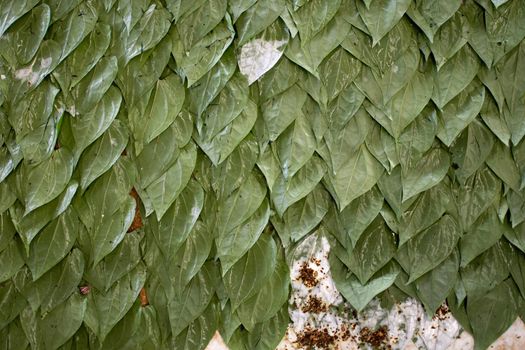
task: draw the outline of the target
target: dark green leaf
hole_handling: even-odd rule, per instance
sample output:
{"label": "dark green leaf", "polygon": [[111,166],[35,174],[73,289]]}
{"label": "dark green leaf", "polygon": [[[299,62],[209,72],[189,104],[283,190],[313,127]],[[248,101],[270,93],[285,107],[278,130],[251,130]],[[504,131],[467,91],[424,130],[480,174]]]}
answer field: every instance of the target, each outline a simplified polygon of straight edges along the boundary
{"label": "dark green leaf", "polygon": [[179,335],[188,325],[200,316],[205,311],[213,296],[215,291],[215,278],[214,274],[218,271],[212,262],[208,262],[199,272],[185,288],[178,290],[173,299],[169,301],[168,305],[172,334],[175,336]]}
{"label": "dark green leaf", "polygon": [[449,215],[445,215],[437,222],[416,236],[412,238],[404,245],[399,249],[398,254],[405,255],[407,260],[399,261],[404,269],[409,273],[410,277],[408,284],[435,268],[445,260],[453,251],[460,237],[460,231],[457,222]]}
{"label": "dark green leaf", "polygon": [[124,316],[132,306],[145,282],[146,276],[145,266],[139,265],[132,271],[119,280],[105,293],[92,289],[89,293],[87,299],[87,307],[84,322],[100,341],[103,341],[111,330]]}
{"label": "dark green leaf", "polygon": [[275,267],[265,284],[256,294],[248,299],[239,306],[237,313],[243,325],[248,331],[252,331],[257,323],[265,322],[277,315],[282,306],[286,304],[288,297],[290,280],[288,267],[284,258],[283,252],[278,252],[277,262]]}
{"label": "dark green leaf", "polygon": [[225,289],[231,301],[234,310],[251,297],[256,294],[269,278],[276,265],[276,258],[277,250],[275,242],[268,232],[261,235],[255,244],[241,259],[226,272],[223,278]]}
{"label": "dark green leaf", "polygon": [[359,312],[363,310],[373,298],[393,284],[399,273],[399,268],[391,262],[377,272],[366,284],[362,284],[356,276],[350,272],[346,271],[345,267],[338,259],[331,255],[330,262],[332,276],[337,288],[349,303]]}
{"label": "dark green leaf", "polygon": [[512,281],[507,281],[501,283],[491,291],[482,297],[469,301],[467,308],[468,318],[472,326],[473,334],[476,340],[475,345],[475,350],[480,350],[485,349],[510,327],[510,325],[516,320],[518,307],[517,302],[518,297],[516,288],[512,285]]}
{"label": "dark green leaf", "polygon": [[414,281],[417,290],[417,294],[423,303],[428,315],[434,315],[436,311],[445,300],[453,288],[457,278],[458,278],[459,256],[458,250],[454,250],[454,252],[439,265],[435,268]]}
{"label": "dark green leaf", "polygon": [[396,244],[394,235],[386,226],[379,215],[364,232],[356,243],[354,249],[350,252],[348,252],[347,265],[352,272],[356,275],[360,283],[365,284],[369,281],[372,276],[390,261],[395,254],[396,248]]}
{"label": "dark green leaf", "polygon": [[61,215],[46,226],[34,240],[30,246],[29,255],[27,263],[32,273],[33,280],[36,280],[65,257],[72,247],[79,233],[79,226],[80,222],[77,216],[72,209],[68,209]]}

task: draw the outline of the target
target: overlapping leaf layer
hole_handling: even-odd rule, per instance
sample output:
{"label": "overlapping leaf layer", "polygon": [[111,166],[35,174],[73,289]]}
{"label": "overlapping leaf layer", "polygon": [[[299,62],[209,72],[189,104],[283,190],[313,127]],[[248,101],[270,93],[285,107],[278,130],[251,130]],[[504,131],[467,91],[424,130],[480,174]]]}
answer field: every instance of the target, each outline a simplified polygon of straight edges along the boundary
{"label": "overlapping leaf layer", "polygon": [[[289,256],[295,245],[308,234],[326,235],[331,241],[333,279],[347,301],[360,311],[376,295],[387,298],[417,297],[431,315],[445,299],[455,315],[474,336],[479,350],[486,347],[525,311],[525,0],[133,0],[5,0],[0,2],[0,349],[203,349],[217,328],[233,349],[274,349],[288,325]],[[261,59],[258,46],[274,52],[262,72],[245,72]]]}

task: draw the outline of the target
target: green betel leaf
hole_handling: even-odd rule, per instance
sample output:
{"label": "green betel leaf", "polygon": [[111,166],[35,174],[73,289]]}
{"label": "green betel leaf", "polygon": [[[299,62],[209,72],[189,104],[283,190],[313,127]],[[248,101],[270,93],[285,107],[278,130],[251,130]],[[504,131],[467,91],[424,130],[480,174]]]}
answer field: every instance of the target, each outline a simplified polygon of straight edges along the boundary
{"label": "green betel leaf", "polygon": [[286,305],[283,305],[279,313],[269,320],[263,323],[258,323],[256,331],[248,335],[248,340],[251,348],[255,348],[257,350],[271,350],[277,347],[285,334],[289,323],[289,318]]}
{"label": "green betel leaf", "polygon": [[187,186],[181,193],[170,207],[162,219],[158,222],[155,218],[149,217],[146,226],[146,234],[154,237],[160,249],[167,258],[172,257],[181,246],[192,230],[202,210],[204,203],[204,192],[198,183],[194,181],[190,181]]}
{"label": "green betel leaf", "polygon": [[196,158],[196,149],[194,144],[190,142],[181,152],[175,163],[161,176],[147,187],[146,191],[156,213],[157,220],[161,220],[168,209],[185,187],[190,179],[191,174],[195,166]]}
{"label": "green betel leaf", "polygon": [[123,60],[126,63],[134,57],[147,50],[155,46],[167,33],[170,27],[170,17],[169,12],[165,9],[155,4],[151,4],[143,13],[141,18],[131,30],[126,38],[126,44],[122,54],[124,55]]}
{"label": "green betel leaf", "polygon": [[285,57],[281,57],[279,61],[266,73],[256,82],[259,89],[260,101],[266,101],[276,96],[292,87],[298,80],[299,72],[299,67],[291,62],[290,60]]}
{"label": "green betel leaf", "polygon": [[112,168],[93,183],[88,189],[82,198],[78,196],[74,204],[75,208],[87,232],[81,234],[82,238],[89,239],[90,264],[97,265],[99,261],[113,250],[121,242],[133,219],[136,206],[135,200],[129,195],[135,176],[134,167],[126,157],[122,157]]}
{"label": "green betel leaf", "polygon": [[102,57],[108,48],[110,43],[111,30],[109,26],[101,23],[97,23],[92,31],[70,55],[53,71],[52,75],[58,81],[61,88],[66,93],[83,79]]}
{"label": "green betel leaf", "polygon": [[504,233],[507,237],[507,232],[511,233],[512,229],[507,225],[499,220],[496,211],[490,208],[482,214],[476,222],[472,225],[470,230],[465,235],[461,237],[459,244],[461,255],[461,267],[464,267],[480,254],[497,243]]}
{"label": "green betel leaf", "polygon": [[84,259],[82,253],[77,249],[73,249],[61,262],[39,278],[36,282],[31,284],[28,273],[28,283],[24,287],[24,293],[34,311],[40,306],[40,310],[44,314],[54,309],[66,301],[71,294],[78,292],[78,286],[81,280],[84,269]]}
{"label": "green betel leaf", "polygon": [[485,295],[468,302],[467,309],[468,319],[472,326],[475,339],[475,349],[480,350],[485,349],[502,334],[507,330],[517,317],[518,303],[518,292],[510,280],[501,283],[491,291]]}
{"label": "green betel leaf", "polygon": [[281,165],[281,170],[284,177],[289,178],[293,177],[302,166],[311,158],[316,147],[316,141],[311,126],[305,116],[301,112],[292,124],[282,133],[274,144],[276,153]]}
{"label": "green betel leaf", "polygon": [[428,38],[432,42],[435,34],[438,30],[458,9],[462,4],[460,0],[456,0],[444,2],[427,2],[423,0],[415,0],[409,7],[407,11],[408,16],[415,22]]}
{"label": "green betel leaf", "polygon": [[456,249],[454,252],[435,268],[414,281],[415,286],[417,290],[417,295],[421,300],[428,315],[434,315],[436,311],[445,300],[453,288],[458,277],[459,257],[460,255]]}
{"label": "green betel leaf", "polygon": [[197,131],[200,137],[204,140],[209,140],[215,137],[223,129],[242,113],[243,110],[247,105],[249,94],[247,82],[245,78],[240,74],[234,74],[222,90],[207,108],[204,114],[197,116],[196,121]]}
{"label": "green betel leaf", "polygon": [[504,241],[496,244],[476,258],[466,266],[460,270],[461,279],[468,298],[477,298],[481,297],[507,278],[509,274],[507,251],[504,250]]}
{"label": "green betel leaf", "polygon": [[325,173],[325,168],[321,159],[316,156],[312,156],[308,162],[299,170],[293,178],[287,179],[281,174],[278,174],[272,187],[270,196],[277,212],[281,217],[286,210],[286,209],[303,198],[313,190],[321,180]]}
{"label": "green betel leaf", "polygon": [[470,31],[468,39],[469,45],[473,48],[483,61],[487,67],[491,67],[493,62],[493,53],[491,45],[488,39],[487,33],[485,29],[485,15],[481,6],[474,1],[467,1],[462,8],[462,12],[468,20]]}
{"label": "green betel leaf", "polygon": [[[24,100],[12,106],[10,117],[6,118],[12,126],[16,134],[16,141],[20,146],[20,150],[26,160],[30,160],[35,163],[37,163],[49,158],[53,150],[57,136],[55,128],[55,124],[60,114],[53,105],[59,90],[53,85],[47,82],[44,82],[26,96]],[[15,158],[16,152],[11,151],[11,157]],[[25,118],[13,117],[25,114]],[[12,159],[13,167],[15,166],[15,159]],[[7,166],[5,171],[10,170]]]}
{"label": "green betel leaf", "polygon": [[275,21],[285,8],[285,1],[281,0],[274,1],[270,0],[258,0],[242,14],[239,17],[235,24],[239,39],[239,46],[247,42],[256,35],[261,32],[272,23]]}
{"label": "green betel leaf", "polygon": [[65,3],[59,0],[51,0],[47,2],[51,9],[52,17],[51,22],[55,22],[63,18],[74,8],[78,6],[81,1],[82,0],[74,0],[70,2]]}
{"label": "green betel leaf", "polygon": [[487,164],[494,173],[507,185],[514,190],[518,192],[521,187],[521,176],[518,168],[513,158],[509,148],[504,146],[501,142],[496,142],[489,156],[486,161]]}
{"label": "green betel leaf", "polygon": [[201,148],[215,165],[217,165],[224,161],[238,145],[248,134],[252,128],[257,118],[257,107],[254,102],[248,99],[248,103],[239,116],[226,126],[214,137],[210,140],[196,140]]}
{"label": "green betel leaf", "polygon": [[[378,181],[377,185],[393,213],[394,213],[396,217],[400,217],[402,214],[402,189],[399,185],[401,182],[401,167],[396,167],[389,173],[385,172]],[[408,202],[405,204],[408,205]]]}
{"label": "green betel leaf", "polygon": [[223,278],[224,285],[228,296],[232,304],[232,308],[235,310],[243,303],[258,292],[263,285],[267,282],[275,268],[277,262],[276,258],[277,250],[275,242],[269,233],[266,233],[261,235],[257,242],[254,245],[241,259],[227,271]]}
{"label": "green betel leaf", "polygon": [[179,335],[189,324],[204,313],[214,294],[216,286],[216,279],[214,274],[218,271],[213,262],[208,262],[190,282],[186,287],[178,290],[173,299],[168,302],[168,309],[172,334],[175,336]]}
{"label": "green betel leaf", "polygon": [[160,78],[169,61],[172,47],[171,39],[167,36],[155,47],[142,53],[131,60],[123,69],[119,69],[116,82],[121,90],[127,104],[131,107],[141,103],[151,91]]}
{"label": "green betel leaf", "polygon": [[436,185],[444,179],[450,166],[450,157],[448,153],[441,148],[433,148],[426,153],[423,157],[407,169],[403,169],[401,176],[402,176],[403,196],[403,202],[409,199],[419,193],[429,189]]}
{"label": "green betel leaf", "polygon": [[[330,113],[329,120],[328,129],[323,136],[327,149],[321,148],[318,151],[336,174],[349,159],[356,152],[366,139],[375,124],[370,116],[364,109],[359,107],[364,98],[362,94],[358,93],[355,88],[345,90],[334,103],[329,107],[333,107]],[[353,152],[345,152],[345,150],[350,150]]]}
{"label": "green betel leaf", "polygon": [[447,258],[451,254],[457,243],[461,234],[457,222],[449,215],[445,215],[437,222],[410,240],[400,248],[398,254],[406,255],[408,260],[405,262],[400,261],[404,269],[410,274],[409,284],[431,270],[435,268]]}
{"label": "green betel leaf", "polygon": [[377,187],[373,188],[353,201],[342,211],[338,212],[336,206],[332,205],[324,222],[328,231],[337,238],[340,244],[349,249],[354,247],[364,231],[374,220],[383,206],[384,199]]}
{"label": "green betel leaf", "polygon": [[16,232],[16,229],[7,210],[0,215],[0,232],[3,232],[0,236],[0,252],[4,250],[9,244],[13,238]]}
{"label": "green betel leaf", "polygon": [[465,16],[462,12],[458,11],[437,31],[430,48],[431,48],[433,55],[436,60],[436,68],[439,70],[448,59],[449,59],[466,44],[470,33],[470,26]]}
{"label": "green betel leaf", "polygon": [[[176,126],[172,125],[165,130],[161,135],[145,146],[136,159],[140,186],[143,189],[147,188],[152,182],[162,176],[179,156],[180,154],[180,149],[177,143]],[[170,152],[163,152],[167,149],[173,150]],[[147,216],[151,213],[147,212]]]}
{"label": "green betel leaf", "polygon": [[363,310],[373,298],[391,286],[396,279],[399,273],[399,268],[392,261],[377,272],[366,284],[362,284],[356,276],[347,270],[342,262],[333,255],[330,258],[331,273],[337,288],[349,303],[359,312]]}
{"label": "green betel leaf", "polygon": [[452,194],[450,190],[448,181],[444,180],[436,186],[418,195],[408,209],[404,211],[399,223],[399,245],[402,245],[420,232],[433,224],[440,219],[447,209],[451,207],[453,199]]}
{"label": "green betel leaf", "polygon": [[86,310],[86,300],[80,294],[76,293],[71,295],[66,302],[62,303],[56,308],[42,317],[29,308],[27,308],[21,313],[20,317],[23,329],[28,336],[31,346],[36,348],[55,349],[61,346],[71,337],[72,337],[82,324]]}
{"label": "green betel leaf", "polygon": [[112,165],[116,162],[128,143],[128,133],[124,126],[116,119],[104,134],[96,141],[88,147],[81,157],[78,165],[80,172],[80,185],[82,190],[85,190],[91,183],[105,172],[110,169]]}
{"label": "green betel leaf", "polygon": [[29,255],[27,263],[32,273],[33,279],[36,280],[65,257],[72,247],[79,233],[79,228],[80,222],[74,211],[70,208],[46,226],[33,241],[30,246]]}
{"label": "green betel leaf", "polygon": [[329,193],[323,189],[322,185],[318,185],[314,190],[304,198],[294,204],[287,209],[282,219],[275,215],[271,217],[271,221],[278,233],[284,246],[287,247],[290,243],[299,241],[311,231],[320,223],[327,212],[330,205],[330,200]]}
{"label": "green betel leaf", "polygon": [[239,17],[242,13],[249,9],[252,5],[256,3],[256,0],[240,0],[238,1],[230,1],[228,4],[228,11],[232,17],[233,22],[235,22]]}
{"label": "green betel leaf", "polygon": [[523,75],[525,71],[525,44],[520,44],[518,48],[502,59],[496,68],[503,81],[507,81],[510,83],[503,83],[499,82],[506,104],[504,111],[504,116],[512,136],[512,142],[517,145],[525,134],[525,124],[519,117],[525,110],[525,100],[522,98],[525,93]]}
{"label": "green betel leaf", "polygon": [[113,251],[95,266],[85,271],[84,278],[99,291],[106,293],[113,284],[136,267],[140,260],[139,244],[142,237],[137,234],[127,234],[124,238],[114,251]]}
{"label": "green betel leaf", "polygon": [[[204,350],[216,329],[232,350],[275,350],[294,316],[287,341],[301,343],[319,328],[309,321],[303,337],[297,328],[300,303],[288,302],[291,282],[289,267],[329,251],[335,285],[349,304],[360,311],[379,299],[386,307],[409,296],[422,304],[429,317],[446,300],[461,328],[448,328],[444,333],[469,331],[479,349],[487,347],[519,315],[525,317],[525,0],[133,0],[4,0],[0,4],[0,267],[0,349],[159,349]],[[442,344],[440,336],[428,343],[428,335],[421,335],[416,345]],[[340,307],[337,300],[326,308],[329,313]]]}
{"label": "green betel leaf", "polygon": [[24,215],[45,204],[56,198],[66,187],[71,177],[73,169],[73,156],[68,150],[64,148],[54,151],[49,159],[35,166],[26,166],[25,175],[23,180],[23,187],[25,211]]}
{"label": "green betel leaf", "polygon": [[33,90],[42,82],[44,78],[52,72],[54,68],[58,65],[60,57],[60,47],[54,40],[46,40],[40,45],[39,49],[33,59],[28,65],[21,67],[12,73],[14,78],[10,81],[9,91],[10,101],[14,103],[18,102],[24,95]]}
{"label": "green betel leaf", "polygon": [[375,46],[383,36],[389,32],[397,23],[406,12],[411,2],[406,0],[397,1],[387,0],[381,0],[377,1],[373,1],[369,7],[365,7],[360,1],[358,4],[359,13],[370,33],[373,39],[373,43],[372,46]]}
{"label": "green betel leaf", "polygon": [[179,334],[173,341],[173,349],[180,350],[190,350],[197,349],[201,350],[205,349],[219,326],[220,314],[220,306],[215,302],[211,302],[201,315],[188,325],[188,327]]}
{"label": "green betel leaf", "polygon": [[109,333],[104,342],[104,348],[111,349],[118,349],[126,346],[136,346],[140,345],[136,341],[135,336],[139,328],[141,319],[140,318],[142,309],[138,300],[137,300],[132,307],[124,317]]}
{"label": "green betel leaf", "polygon": [[97,21],[99,15],[96,7],[89,3],[81,3],[79,6],[68,8],[65,5],[63,9],[63,15],[68,14],[67,17],[61,18],[54,18],[58,13],[57,9],[51,6],[52,20],[53,24],[50,30],[51,38],[60,45],[60,59],[62,60],[66,58],[81,42],[93,29]]}
{"label": "green betel leaf", "polygon": [[258,157],[258,150],[257,143],[254,137],[249,134],[230,155],[227,159],[218,166],[211,169],[212,174],[211,185],[214,191],[222,198],[226,198],[242,185],[248,177],[254,167]]}
{"label": "green betel leaf", "polygon": [[262,178],[257,172],[253,171],[246,179],[242,185],[227,198],[224,199],[224,205],[219,208],[217,215],[216,229],[218,241],[224,240],[227,236],[227,232],[231,232],[235,228],[240,225],[255,213],[262,204],[267,191],[263,184]]}
{"label": "green betel leaf", "polygon": [[189,11],[185,14],[181,13],[181,17],[176,25],[181,34],[181,38],[185,47],[191,48],[209,32],[216,27],[224,16],[227,8],[227,1],[221,0],[208,2],[206,1],[198,1],[190,4],[190,3],[184,5],[180,4],[179,7],[187,6]]}
{"label": "green betel leaf", "polygon": [[206,226],[199,221],[188,237],[185,243],[176,253],[173,262],[179,271],[176,271],[172,279],[176,281],[177,285],[187,285],[193,277],[197,274],[204,264],[209,255],[212,248],[213,242],[210,238],[210,233],[207,226]]}
{"label": "green betel leaf", "polygon": [[296,85],[292,85],[291,87],[280,94],[265,102],[262,107],[262,117],[265,123],[268,135],[270,141],[275,141],[282,132],[294,121],[297,116],[301,114],[301,106],[305,103],[307,96],[305,92]]}
{"label": "green betel leaf", "polygon": [[341,6],[335,16],[311,40],[307,42],[301,42],[299,35],[290,41],[284,54],[291,60],[315,76],[318,76],[317,68],[329,53],[335,49],[345,38],[351,26],[345,19],[345,15],[348,10],[347,6]]}
{"label": "green betel leaf", "polygon": [[397,141],[398,158],[403,169],[407,169],[413,164],[420,160],[433,144],[434,138],[437,132],[437,127],[438,123],[436,110],[429,105],[428,104],[417,118],[402,132]]}
{"label": "green betel leaf", "polygon": [[306,3],[306,4],[295,11],[291,12],[291,16],[297,28],[300,37],[303,42],[306,43],[312,39],[318,32],[322,30],[335,15],[340,5],[341,1],[339,0],[327,2],[320,0],[315,0]]}
{"label": "green betel leaf", "polygon": [[[267,200],[264,200],[259,208],[245,221],[229,231],[220,231],[220,234],[216,237],[217,254],[221,262],[223,276],[256,242],[267,225],[270,215],[270,209]],[[234,212],[236,214],[240,211]]]}
{"label": "green betel leaf", "polygon": [[71,92],[71,101],[67,101],[67,110],[74,116],[80,115],[81,116],[87,113],[97,106],[111,86],[111,84],[115,78],[118,70],[116,57],[113,56],[102,58],[90,72],[75,86]]}
{"label": "green betel leaf", "polygon": [[87,297],[87,306],[84,321],[86,325],[97,337],[100,341],[104,340],[111,330],[124,316],[132,306],[139,294],[140,290],[145,282],[146,276],[146,272],[143,265],[139,265],[132,271],[116,282],[106,293],[93,289],[89,293]]}
{"label": "green betel leaf", "polygon": [[71,128],[75,144],[75,155],[78,157],[82,151],[84,149],[102,135],[104,131],[108,129],[111,124],[118,114],[122,100],[122,96],[119,90],[114,87],[110,87],[103,97],[91,111],[81,116],[68,118],[71,124]]}
{"label": "green betel leaf", "polygon": [[39,1],[34,0],[30,0],[20,1],[13,0],[11,1],[7,1],[2,3],[0,7],[0,36],[2,36],[7,29],[19,18],[32,9]]}
{"label": "green betel leaf", "polygon": [[145,143],[149,143],[158,136],[174,122],[182,108],[185,98],[185,93],[180,80],[174,73],[166,78],[158,81],[149,99],[148,106],[143,114],[138,108],[130,115],[130,120],[132,127],[132,131],[136,139]]}
{"label": "green betel leaf", "polygon": [[16,195],[13,190],[11,190],[7,181],[2,181],[0,184],[0,212],[3,213],[7,210],[15,203],[16,199]]}
{"label": "green betel leaf", "polygon": [[490,169],[485,166],[479,170],[466,181],[464,187],[459,187],[454,190],[456,193],[456,205],[458,209],[458,216],[461,228],[464,231],[468,230],[471,225],[476,221],[481,214],[491,206],[500,194],[501,182]]}
{"label": "green betel leaf", "polygon": [[[36,53],[48,28],[51,15],[49,6],[44,4],[34,7],[32,10],[13,26],[9,30],[4,37],[6,41],[10,42],[10,48],[11,52],[4,54],[7,56],[13,53],[18,63],[23,65],[29,63]],[[14,58],[9,57],[9,61]]]}
{"label": "green betel leaf", "polygon": [[460,132],[473,121],[480,111],[482,107],[485,95],[485,89],[483,85],[476,80],[475,80],[454,98],[443,107],[441,112],[438,113],[440,120],[437,136],[445,145],[450,146]]}
{"label": "green betel leaf", "polygon": [[218,94],[224,87],[233,75],[236,69],[236,61],[232,50],[227,50],[221,59],[213,68],[188,90],[188,96],[190,100],[190,111],[198,116],[200,116]]}
{"label": "green betel leaf", "polygon": [[525,141],[522,140],[519,144],[514,146],[512,149],[512,154],[521,174],[521,189],[525,188]]}
{"label": "green betel leaf", "polygon": [[[0,315],[0,327],[5,330],[9,324],[15,324],[11,322],[19,315],[19,314],[25,307],[27,304],[26,300],[22,294],[18,291],[14,283],[12,281],[5,283],[0,292],[0,304],[1,308]],[[4,345],[6,343],[0,343],[0,344]]]}
{"label": "green betel leaf", "polygon": [[462,133],[451,148],[453,163],[457,163],[458,167],[456,174],[461,183],[465,183],[466,179],[472,175],[477,170],[481,167],[489,155],[494,145],[494,138],[492,134],[480,121],[476,119],[469,124],[467,130]]}
{"label": "green betel leaf", "polygon": [[507,202],[509,209],[511,217],[512,227],[516,227],[520,224],[525,221],[524,207],[525,207],[524,191],[519,192],[515,192],[511,190],[507,197]]}
{"label": "green betel leaf", "polygon": [[525,294],[525,256],[511,246],[505,251],[511,254],[507,257],[508,261],[508,265],[510,273],[520,292],[522,296]]}
{"label": "green betel leaf", "polygon": [[0,271],[0,284],[10,279],[25,263],[25,259],[22,246],[19,241],[15,236],[8,244],[5,250],[0,253],[0,259],[5,262],[2,271]]}
{"label": "green betel leaf", "polygon": [[320,67],[320,78],[323,84],[326,88],[327,99],[330,101],[334,100],[342,91],[344,91],[357,76],[360,72],[362,64],[359,60],[355,58],[342,48],[334,49],[334,53],[327,58]]}
{"label": "green betel leaf", "polygon": [[479,59],[472,49],[466,44],[462,49],[443,65],[440,70],[434,73],[434,87],[432,99],[439,108],[443,108],[446,104],[462,91],[464,88],[468,86],[475,76],[479,68]]}
{"label": "green betel leaf", "polygon": [[10,209],[12,220],[22,240],[27,252],[31,242],[35,237],[48,223],[66,210],[70,204],[78,188],[78,184],[75,180],[71,180],[62,193],[56,198],[50,202],[36,209],[24,216],[24,209],[22,205],[16,202]]}
{"label": "green betel leaf", "polygon": [[379,214],[357,241],[353,250],[347,252],[348,258],[344,260],[349,269],[356,275],[360,283],[365,284],[369,281],[372,276],[390,261],[395,254],[396,248],[395,237],[385,224]]}
{"label": "green betel leaf", "polygon": [[26,348],[29,346],[29,342],[25,335],[23,330],[19,321],[14,321],[8,326],[3,328],[1,332],[2,334],[2,338],[1,342],[2,346],[7,348],[11,347],[20,348]]}
{"label": "green betel leaf", "polygon": [[258,323],[265,322],[276,316],[288,299],[290,279],[289,274],[289,270],[285,260],[283,252],[278,252],[277,261],[275,268],[272,272],[264,286],[253,296],[242,303],[236,311],[244,327],[249,331],[253,331]]}
{"label": "green betel leaf", "polygon": [[393,97],[388,104],[387,113],[390,120],[390,124],[388,130],[392,130],[393,135],[396,139],[401,135],[402,131],[421,113],[431,97],[433,88],[431,79],[429,79],[429,76],[420,72],[416,72],[405,86],[397,93]]}
{"label": "green betel leaf", "polygon": [[[523,0],[509,2],[504,5],[499,7],[494,11],[490,11],[486,12],[486,17],[485,21],[486,25],[486,31],[491,48],[494,55],[494,63],[497,63],[507,52],[511,51],[514,47],[520,43],[525,36],[525,26],[523,20],[525,17],[524,4]],[[499,22],[505,17],[505,24],[503,25]]]}
{"label": "green betel leaf", "polygon": [[172,50],[173,54],[180,63],[181,70],[183,74],[187,78],[188,86],[192,86],[209,71],[218,61],[231,44],[234,37],[234,31],[230,21],[226,19],[192,47],[189,51],[183,47],[180,37],[181,33],[173,30],[173,40],[174,44]]}
{"label": "green betel leaf", "polygon": [[374,158],[365,145],[361,145],[357,150],[336,172],[328,172],[326,179],[330,184],[333,189],[332,195],[336,198],[340,212],[356,198],[370,190],[376,183],[383,173],[384,169],[381,164]]}

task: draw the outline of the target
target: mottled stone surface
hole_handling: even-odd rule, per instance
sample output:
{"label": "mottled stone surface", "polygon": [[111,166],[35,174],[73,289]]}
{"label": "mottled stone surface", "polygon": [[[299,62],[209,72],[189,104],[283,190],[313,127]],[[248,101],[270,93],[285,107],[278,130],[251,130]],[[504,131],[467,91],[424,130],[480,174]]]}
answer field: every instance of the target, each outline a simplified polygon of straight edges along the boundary
{"label": "mottled stone surface", "polygon": [[242,46],[240,55],[238,61],[239,68],[242,74],[247,77],[249,84],[251,84],[274,66],[283,54],[283,47],[286,41],[267,41],[260,39],[255,39]]}

